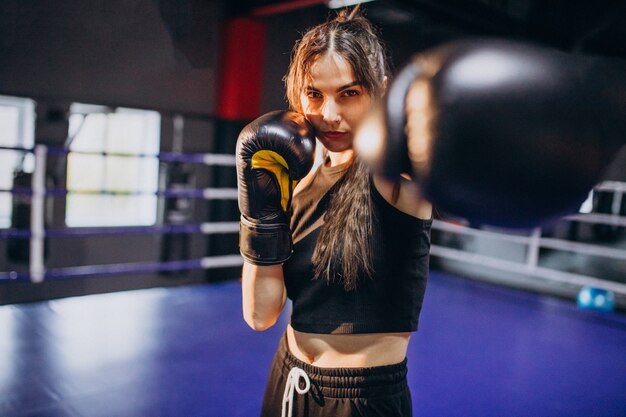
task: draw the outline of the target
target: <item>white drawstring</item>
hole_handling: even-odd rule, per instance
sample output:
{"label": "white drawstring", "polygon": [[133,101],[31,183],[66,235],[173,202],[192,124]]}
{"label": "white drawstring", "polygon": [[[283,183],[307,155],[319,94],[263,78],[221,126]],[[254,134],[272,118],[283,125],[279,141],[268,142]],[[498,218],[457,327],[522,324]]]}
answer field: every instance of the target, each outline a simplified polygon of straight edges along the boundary
{"label": "white drawstring", "polygon": [[[285,417],[286,406],[289,406],[287,417],[292,417],[293,407],[293,402],[294,390],[301,394],[306,394],[310,388],[310,380],[306,373],[301,368],[293,367],[289,372],[285,386],[282,405],[281,417]],[[305,384],[305,388],[300,388],[299,384],[300,378],[304,379]]]}

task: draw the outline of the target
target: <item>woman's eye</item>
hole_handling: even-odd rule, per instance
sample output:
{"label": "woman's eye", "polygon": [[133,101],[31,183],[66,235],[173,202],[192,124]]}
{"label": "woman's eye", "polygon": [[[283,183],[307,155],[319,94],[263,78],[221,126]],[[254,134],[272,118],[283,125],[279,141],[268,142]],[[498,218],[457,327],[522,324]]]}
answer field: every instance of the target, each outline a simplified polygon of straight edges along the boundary
{"label": "woman's eye", "polygon": [[360,95],[358,94],[360,93],[356,90],[346,90],[342,92],[342,96],[347,97],[352,97]]}
{"label": "woman's eye", "polygon": [[314,91],[310,91],[308,92],[307,93],[307,97],[313,99],[318,99],[322,97],[322,95],[318,92]]}

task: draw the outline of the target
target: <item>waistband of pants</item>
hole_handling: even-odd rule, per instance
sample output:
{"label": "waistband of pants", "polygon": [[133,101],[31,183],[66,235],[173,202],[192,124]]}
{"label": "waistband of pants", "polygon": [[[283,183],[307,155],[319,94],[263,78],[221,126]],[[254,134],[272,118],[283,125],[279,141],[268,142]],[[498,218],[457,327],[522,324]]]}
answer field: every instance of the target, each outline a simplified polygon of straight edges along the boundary
{"label": "waistband of pants", "polygon": [[323,396],[330,398],[372,398],[382,396],[388,396],[405,392],[408,388],[407,377],[407,358],[398,364],[361,368],[321,368],[302,361],[289,352],[286,334],[280,342],[278,353],[282,359],[282,373],[286,377],[292,368],[297,367],[303,370],[309,378],[312,386],[320,390]]}

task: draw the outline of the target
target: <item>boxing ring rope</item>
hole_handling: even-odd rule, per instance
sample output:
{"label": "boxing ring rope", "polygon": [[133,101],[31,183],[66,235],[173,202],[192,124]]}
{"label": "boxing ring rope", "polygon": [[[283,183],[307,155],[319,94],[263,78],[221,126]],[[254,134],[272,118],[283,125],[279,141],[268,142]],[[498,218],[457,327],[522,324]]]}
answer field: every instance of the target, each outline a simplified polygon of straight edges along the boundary
{"label": "boxing ring rope", "polygon": [[[122,226],[108,227],[104,226],[92,227],[52,228],[46,229],[43,233],[44,237],[53,237],[57,238],[78,236],[82,237],[95,236],[119,235],[122,234],[129,235],[152,234],[204,234],[239,233],[239,222],[206,222],[197,224],[169,224],[150,226]],[[0,229],[0,238],[9,238],[22,239],[31,238],[32,234],[30,230],[8,229]]]}
{"label": "boxing ring rope", "polygon": [[[233,267],[237,267],[243,265],[243,260],[239,254],[216,256],[209,256],[197,259],[160,262],[141,262],[99,265],[75,266],[45,270],[44,240],[51,237],[58,238],[97,236],[118,236],[122,234],[186,234],[198,233],[203,235],[239,232],[239,222],[209,222],[197,224],[170,224],[147,226],[55,228],[45,229],[44,220],[45,198],[49,196],[64,196],[70,193],[81,194],[126,196],[135,195],[153,195],[176,198],[196,198],[210,200],[238,200],[237,188],[175,188],[150,192],[141,191],[105,192],[98,190],[87,190],[75,191],[57,188],[46,188],[46,163],[48,155],[66,155],[70,153],[68,149],[43,145],[38,145],[33,148],[0,146],[0,150],[8,150],[35,154],[35,166],[31,179],[31,187],[15,187],[10,190],[0,189],[1,192],[30,196],[30,226],[29,230],[11,229],[0,229],[0,238],[29,239],[30,258],[27,273],[13,271],[0,273],[0,282],[25,281],[36,283],[49,279],[60,279],[109,275]],[[102,152],[70,152],[75,153],[94,155],[141,158],[156,158],[164,162],[182,162],[218,166],[235,167],[235,155],[206,153],[188,154],[162,152],[156,155],[150,154],[133,154]]]}
{"label": "boxing ring rope", "polygon": [[[89,190],[70,190],[59,188],[48,188],[44,190],[44,196],[64,196],[69,194],[92,195],[132,196],[151,195],[156,195],[162,197],[195,198],[203,198],[209,200],[213,199],[228,200],[237,200],[238,193],[236,188],[206,188],[202,189],[182,188],[174,188],[166,190],[158,190],[153,192],[139,191],[123,191]],[[18,195],[33,195],[33,189],[25,187],[15,187],[11,190],[5,189],[0,189],[0,193],[10,193]]]}
{"label": "boxing ring rope", "polygon": [[524,244],[533,244],[536,239],[536,246],[541,247],[585,254],[621,260],[626,260],[626,250],[603,247],[599,247],[595,245],[569,241],[560,239],[539,237],[537,240],[534,236],[534,233],[527,237],[523,236],[504,234],[471,228],[436,220],[433,223],[433,229],[472,236],[496,239],[509,242]]}
{"label": "boxing ring rope", "polygon": [[[431,255],[441,258],[472,265],[488,267],[496,270],[532,276],[541,279],[577,287],[592,286],[612,291],[617,295],[626,296],[626,283],[618,282],[591,276],[544,267],[539,265],[539,251],[543,248],[610,259],[620,261],[626,261],[626,250],[621,249],[542,236],[542,228],[532,229],[527,236],[517,234],[472,228],[461,224],[435,220],[433,224],[433,229],[454,235],[460,235],[516,244],[526,247],[527,252],[525,262],[512,261],[481,253],[475,253],[465,249],[459,249],[435,244],[431,245]],[[597,225],[604,225],[618,227],[626,227],[626,217],[617,214],[583,213],[565,216],[559,221],[572,221]],[[614,192],[618,208],[622,202],[622,196],[626,191],[626,183],[615,181],[606,181],[596,185],[592,191]]]}
{"label": "boxing ring rope", "polygon": [[601,279],[584,275],[561,271],[538,266],[531,266],[513,261],[509,261],[487,255],[472,253],[456,249],[435,245],[431,245],[431,255],[472,264],[489,267],[503,271],[535,276],[544,279],[566,284],[578,286],[591,286],[601,288],[612,291],[616,294],[622,295],[626,295],[626,284]]}
{"label": "boxing ring rope", "polygon": [[224,255],[222,256],[213,256],[196,259],[164,262],[139,262],[115,264],[78,266],[51,269],[46,271],[37,271],[41,274],[34,278],[33,273],[21,273],[13,271],[0,273],[0,282],[15,281],[27,281],[36,282],[35,279],[54,279],[58,280],[63,279],[94,276],[157,272],[170,271],[177,271],[193,269],[205,269],[242,266],[243,260],[240,255]]}
{"label": "boxing ring rope", "polygon": [[[93,155],[134,158],[156,158],[164,162],[180,162],[195,163],[216,166],[235,166],[235,155],[227,154],[199,153],[161,152],[157,154],[152,154],[108,152],[75,151],[60,147],[50,147],[43,145],[37,145],[46,147],[48,154],[57,156],[62,155],[66,155],[70,153],[85,155]],[[0,146],[0,150],[6,150],[23,152],[28,153],[33,153],[36,148],[12,147]]]}
{"label": "boxing ring rope", "polygon": [[603,181],[594,187],[594,191],[611,191],[622,194],[622,193],[626,193],[626,183],[618,181]]}
{"label": "boxing ring rope", "polygon": [[565,220],[570,220],[585,223],[601,224],[611,226],[617,226],[626,227],[626,217],[622,216],[607,214],[576,214],[564,217]]}

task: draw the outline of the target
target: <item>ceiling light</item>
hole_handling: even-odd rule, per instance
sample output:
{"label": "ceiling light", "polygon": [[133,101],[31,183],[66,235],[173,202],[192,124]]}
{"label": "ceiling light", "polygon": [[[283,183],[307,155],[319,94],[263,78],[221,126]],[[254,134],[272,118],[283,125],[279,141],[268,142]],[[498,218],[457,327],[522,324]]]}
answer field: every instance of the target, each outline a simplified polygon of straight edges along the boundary
{"label": "ceiling light", "polygon": [[360,3],[364,3],[369,2],[374,0],[328,0],[328,7],[332,9],[342,8],[352,6]]}

